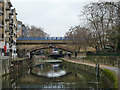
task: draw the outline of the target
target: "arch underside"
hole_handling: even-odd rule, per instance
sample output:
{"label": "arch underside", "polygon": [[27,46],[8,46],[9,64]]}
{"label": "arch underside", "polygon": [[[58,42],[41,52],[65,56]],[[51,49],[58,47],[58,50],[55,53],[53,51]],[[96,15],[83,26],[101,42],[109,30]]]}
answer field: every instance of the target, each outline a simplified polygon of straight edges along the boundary
{"label": "arch underside", "polygon": [[50,46],[52,45],[47,45],[49,46],[36,47],[31,49],[30,52],[33,52],[37,50],[44,49],[54,48],[61,49],[65,51],[67,51],[73,53],[74,51],[74,50],[66,46],[54,45]]}

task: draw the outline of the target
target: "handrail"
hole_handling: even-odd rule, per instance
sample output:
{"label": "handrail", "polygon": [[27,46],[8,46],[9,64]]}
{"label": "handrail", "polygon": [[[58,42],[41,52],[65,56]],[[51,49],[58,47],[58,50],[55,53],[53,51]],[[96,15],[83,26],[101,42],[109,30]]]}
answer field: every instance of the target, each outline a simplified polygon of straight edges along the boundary
{"label": "handrail", "polygon": [[16,39],[19,41],[20,40],[70,40],[68,38],[60,37],[20,37]]}

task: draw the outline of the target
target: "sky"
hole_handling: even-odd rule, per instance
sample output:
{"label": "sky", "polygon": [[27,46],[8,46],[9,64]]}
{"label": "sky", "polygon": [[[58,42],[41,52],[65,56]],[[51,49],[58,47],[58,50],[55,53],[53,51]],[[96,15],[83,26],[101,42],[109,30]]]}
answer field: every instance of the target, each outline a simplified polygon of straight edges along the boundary
{"label": "sky", "polygon": [[47,33],[51,35],[49,36],[58,37],[63,37],[68,30],[72,27],[82,24],[83,23],[80,23],[78,15],[80,15],[80,14],[82,10],[84,5],[94,0],[11,0],[11,2],[16,9],[16,11],[18,14],[17,19],[23,22],[24,24],[29,25],[34,25],[38,27],[40,27]]}

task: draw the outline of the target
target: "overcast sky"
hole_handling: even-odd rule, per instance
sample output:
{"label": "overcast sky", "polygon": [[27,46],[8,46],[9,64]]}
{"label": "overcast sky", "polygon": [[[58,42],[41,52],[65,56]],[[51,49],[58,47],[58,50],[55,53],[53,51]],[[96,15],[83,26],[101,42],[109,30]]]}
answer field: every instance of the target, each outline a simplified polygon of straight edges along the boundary
{"label": "overcast sky", "polygon": [[73,27],[80,24],[78,16],[82,10],[85,4],[90,2],[90,0],[11,0],[13,7],[15,7],[18,14],[17,18],[23,22],[24,24],[35,25],[35,26],[43,28],[43,30],[52,36],[64,36],[67,31],[68,31],[71,26],[73,26]]}

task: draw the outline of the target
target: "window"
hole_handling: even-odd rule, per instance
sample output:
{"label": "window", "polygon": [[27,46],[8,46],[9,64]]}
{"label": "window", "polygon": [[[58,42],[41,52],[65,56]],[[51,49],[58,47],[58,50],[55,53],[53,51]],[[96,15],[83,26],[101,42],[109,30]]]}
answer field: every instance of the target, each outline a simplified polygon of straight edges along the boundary
{"label": "window", "polygon": [[21,25],[18,25],[18,28],[21,28]]}

